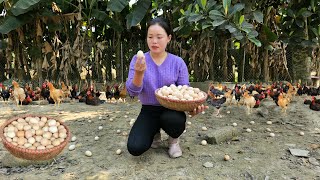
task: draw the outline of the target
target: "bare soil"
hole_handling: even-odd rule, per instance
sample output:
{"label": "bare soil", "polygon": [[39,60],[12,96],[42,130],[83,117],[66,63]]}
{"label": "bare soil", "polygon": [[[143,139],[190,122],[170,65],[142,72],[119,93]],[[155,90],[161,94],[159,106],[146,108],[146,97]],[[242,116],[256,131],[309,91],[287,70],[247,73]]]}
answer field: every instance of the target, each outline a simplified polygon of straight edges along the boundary
{"label": "bare soil", "polygon": [[[186,131],[181,137],[181,145],[183,152],[183,156],[176,159],[169,158],[167,151],[167,135],[162,131],[162,146],[157,149],[151,149],[141,156],[135,157],[129,154],[126,148],[127,135],[131,127],[129,122],[137,117],[141,107],[138,101],[114,104],[107,103],[96,106],[91,106],[77,102],[63,103],[58,109],[52,105],[32,105],[17,107],[12,103],[6,104],[0,101],[0,124],[12,117],[23,114],[41,114],[58,118],[64,120],[71,131],[72,135],[77,137],[76,142],[70,142],[62,152],[55,159],[52,163],[40,166],[32,165],[25,167],[6,167],[0,162],[0,179],[24,179],[28,180],[37,179],[156,179],[236,179],[320,179],[320,148],[311,148],[311,144],[320,144],[320,112],[313,111],[303,104],[304,96],[295,98],[288,108],[287,115],[282,114],[279,107],[272,101],[268,99],[262,101],[260,108],[254,109],[252,115],[247,115],[245,107],[233,105],[223,107],[221,111],[223,118],[218,118],[212,115],[215,111],[214,107],[210,107],[204,114],[200,114],[195,117],[187,119],[188,123]],[[226,126],[231,126],[234,122],[238,124],[237,128],[242,132],[237,138],[220,144],[201,145],[202,134],[219,129]],[[299,157],[291,155],[289,148],[309,150],[309,157]],[[1,143],[0,148],[0,159],[4,158],[8,152]],[[75,150],[69,152],[68,145],[76,144]],[[276,137],[270,137],[266,128],[270,128]],[[223,158],[227,153],[232,159],[225,162]],[[88,149],[94,154],[90,157],[84,155]],[[123,150],[120,155],[115,154],[117,149]],[[209,131],[201,131],[203,126],[207,127]],[[272,121],[271,125],[267,125],[266,121]],[[250,128],[252,132],[246,132],[246,128]],[[304,132],[304,136],[299,135],[300,131]],[[94,140],[95,136],[99,136],[99,140]],[[102,131],[97,128],[103,126]],[[252,125],[250,121],[256,122]],[[117,130],[122,131],[117,134]]]}

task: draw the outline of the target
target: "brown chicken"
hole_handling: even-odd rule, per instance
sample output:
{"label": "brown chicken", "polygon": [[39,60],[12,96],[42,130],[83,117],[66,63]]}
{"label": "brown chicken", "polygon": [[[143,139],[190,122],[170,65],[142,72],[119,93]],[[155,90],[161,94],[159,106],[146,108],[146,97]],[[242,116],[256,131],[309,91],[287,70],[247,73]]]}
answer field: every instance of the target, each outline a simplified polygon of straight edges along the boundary
{"label": "brown chicken", "polygon": [[52,83],[48,82],[47,84],[49,88],[50,93],[50,97],[52,98],[55,103],[54,105],[56,106],[57,104],[58,106],[59,107],[63,97],[64,97],[64,92],[60,89],[56,89],[53,85]]}
{"label": "brown chicken", "polygon": [[22,101],[26,98],[26,95],[24,89],[20,87],[18,83],[16,81],[12,81],[12,85],[14,86],[13,95],[16,102],[17,107],[19,105],[19,101],[21,106],[22,105]]}
{"label": "brown chicken", "polygon": [[245,106],[246,104],[247,110],[247,114],[251,114],[252,110],[252,108],[256,105],[256,101],[254,97],[249,95],[248,92],[249,91],[245,91],[243,94],[243,99],[244,97],[243,101]]}
{"label": "brown chicken", "polygon": [[125,84],[123,88],[120,92],[119,95],[123,102],[125,103],[126,102],[127,90]]}
{"label": "brown chicken", "polygon": [[70,96],[71,92],[68,85],[67,87],[64,82],[61,82],[61,90],[62,90],[64,94],[64,98],[68,98]]}
{"label": "brown chicken", "polygon": [[278,97],[278,102],[277,102],[278,104],[281,108],[281,112],[287,113],[286,112],[286,111],[288,107],[289,103],[288,99],[284,97],[283,93],[280,93]]}
{"label": "brown chicken", "polygon": [[232,94],[232,90],[228,90],[224,95],[225,98],[226,96],[226,103],[230,105],[232,104],[232,100],[233,98]]}

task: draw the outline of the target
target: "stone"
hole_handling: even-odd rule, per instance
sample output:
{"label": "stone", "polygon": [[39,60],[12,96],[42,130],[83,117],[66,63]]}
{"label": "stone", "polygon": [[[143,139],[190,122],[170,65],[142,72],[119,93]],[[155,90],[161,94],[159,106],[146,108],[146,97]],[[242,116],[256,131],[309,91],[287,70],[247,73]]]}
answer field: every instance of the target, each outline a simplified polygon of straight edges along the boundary
{"label": "stone", "polygon": [[218,144],[222,142],[229,141],[227,140],[232,140],[232,139],[240,134],[240,132],[237,128],[229,126],[228,126],[217,129],[213,131],[207,131],[205,138],[209,144]]}
{"label": "stone", "polygon": [[297,149],[293,149],[289,148],[290,153],[295,156],[302,157],[309,157],[309,151],[305,150]]}
{"label": "stone", "polygon": [[312,165],[319,166],[319,163],[317,159],[313,157],[310,157],[308,160]]}
{"label": "stone", "polygon": [[213,163],[209,162],[206,162],[202,165],[207,168],[211,168],[214,167]]}
{"label": "stone", "polygon": [[6,153],[2,159],[1,161],[3,166],[6,167],[11,167],[9,168],[16,167],[26,167],[30,165],[47,165],[52,163],[53,161],[53,159],[49,160],[43,160],[39,161],[33,160],[29,160],[18,158],[9,153]]}

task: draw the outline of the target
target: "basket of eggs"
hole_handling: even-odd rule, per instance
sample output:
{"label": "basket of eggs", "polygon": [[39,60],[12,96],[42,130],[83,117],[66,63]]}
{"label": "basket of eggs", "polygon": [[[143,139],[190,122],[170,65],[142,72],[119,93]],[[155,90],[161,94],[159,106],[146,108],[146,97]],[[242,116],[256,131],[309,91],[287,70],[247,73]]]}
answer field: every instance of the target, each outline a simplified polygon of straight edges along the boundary
{"label": "basket of eggs", "polygon": [[62,151],[69,141],[71,136],[70,132],[68,128],[64,123],[59,120],[47,116],[37,115],[24,115],[9,119],[1,126],[0,131],[0,136],[5,147],[11,154],[19,158],[30,160],[47,160],[51,159],[55,157]]}
{"label": "basket of eggs", "polygon": [[177,86],[173,84],[169,85],[171,86],[164,86],[155,90],[155,94],[157,99],[161,105],[169,109],[175,110],[178,111],[192,111],[197,107],[205,102],[207,98],[207,94],[199,89],[200,88],[196,88],[190,87],[186,85],[181,85]]}

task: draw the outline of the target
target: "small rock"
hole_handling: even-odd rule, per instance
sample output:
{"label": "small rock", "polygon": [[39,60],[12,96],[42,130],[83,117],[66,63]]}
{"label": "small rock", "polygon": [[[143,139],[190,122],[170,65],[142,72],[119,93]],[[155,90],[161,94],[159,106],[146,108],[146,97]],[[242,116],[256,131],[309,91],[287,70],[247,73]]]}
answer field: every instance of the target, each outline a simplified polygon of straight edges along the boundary
{"label": "small rock", "polygon": [[270,128],[266,128],[267,131],[270,132],[271,132],[271,129]]}
{"label": "small rock", "polygon": [[187,124],[189,125],[193,124],[189,121],[187,121]]}
{"label": "small rock", "polygon": [[201,129],[204,131],[207,131],[207,127],[203,126]]}
{"label": "small rock", "polygon": [[103,129],[103,126],[99,126],[98,129],[101,130]]}
{"label": "small rock", "polygon": [[99,141],[99,137],[97,135],[94,139],[97,141],[98,139]]}
{"label": "small rock", "polygon": [[272,121],[267,121],[266,123],[269,125],[273,124],[272,123]]}
{"label": "small rock", "polygon": [[237,125],[237,123],[233,123],[232,126],[236,127]]}
{"label": "small rock", "polygon": [[275,137],[275,134],[274,133],[270,133],[269,136],[271,137]]}
{"label": "small rock", "polygon": [[255,124],[255,122],[254,121],[250,121],[250,124]]}
{"label": "small rock", "polygon": [[224,160],[227,161],[229,161],[231,159],[229,155],[225,154],[224,156]]}
{"label": "small rock", "polygon": [[117,155],[120,155],[122,153],[121,149],[117,149],[116,152]]}
{"label": "small rock", "polygon": [[207,141],[206,140],[202,140],[201,143],[201,144],[205,146],[206,144],[207,146]]}
{"label": "small rock", "polygon": [[247,127],[246,132],[250,132],[248,133],[252,132],[252,130],[248,128]]}
{"label": "small rock", "polygon": [[312,157],[311,156],[308,160],[312,165],[319,166],[319,163],[316,158]]}
{"label": "small rock", "polygon": [[209,168],[215,167],[213,165],[213,163],[209,162],[208,162],[207,162],[203,164],[204,167]]}
{"label": "small rock", "polygon": [[297,149],[293,149],[289,148],[290,153],[295,156],[302,157],[309,157],[309,151],[305,150]]}

